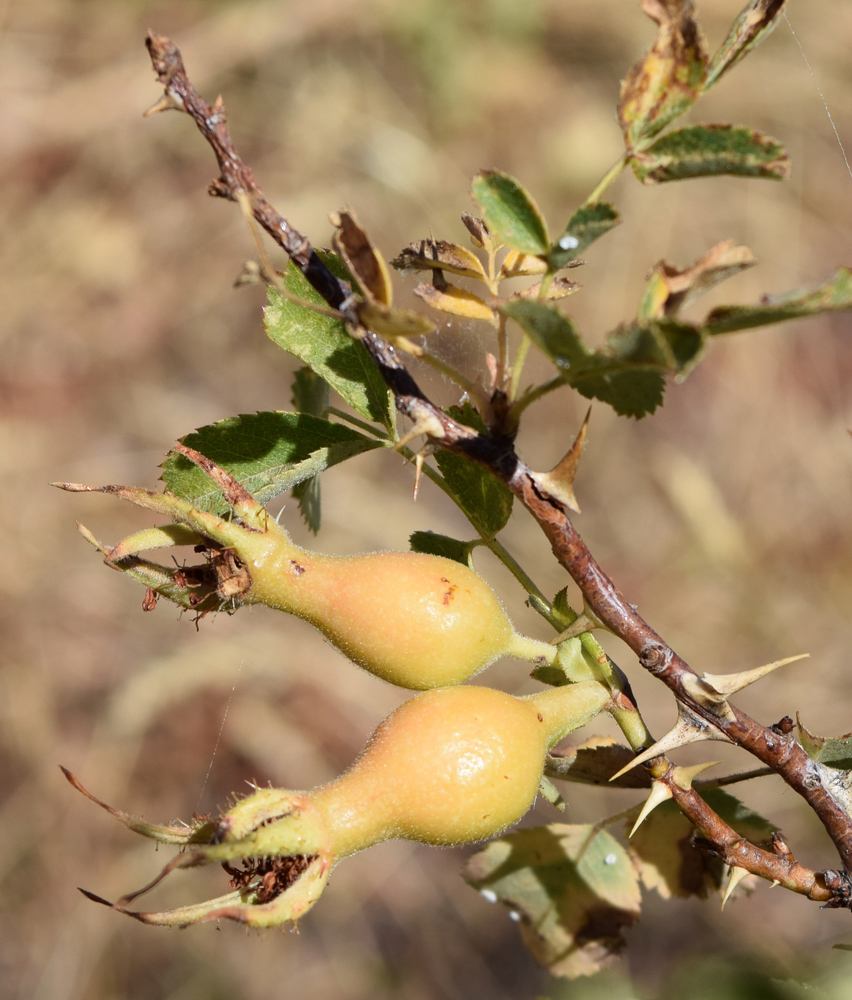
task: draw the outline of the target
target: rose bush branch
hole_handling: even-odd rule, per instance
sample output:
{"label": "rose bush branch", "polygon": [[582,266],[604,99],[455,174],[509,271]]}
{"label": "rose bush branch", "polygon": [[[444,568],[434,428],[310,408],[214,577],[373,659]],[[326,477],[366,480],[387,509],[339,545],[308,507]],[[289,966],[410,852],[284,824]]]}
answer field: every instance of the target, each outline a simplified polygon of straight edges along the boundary
{"label": "rose bush branch", "polygon": [[[433,445],[467,457],[497,475],[530,512],[551,542],[555,556],[580,588],[589,611],[637,654],[643,666],[665,683],[681,703],[731,741],[743,747],[785,779],[815,810],[835,843],[846,870],[852,868],[852,825],[846,811],[824,784],[824,769],[814,762],[789,734],[766,728],[728,704],[727,699],[694,672],[640,616],[601,569],[573,525],[563,505],[540,487],[531,471],[515,453],[511,433],[492,429],[484,435],[452,418],[428,399],[401,361],[394,347],[373,331],[364,328],[351,304],[351,289],[325,266],[308,240],[267,202],[249,169],[239,157],[227,129],[225,108],[220,99],[212,106],[203,100],[188,80],[178,48],[168,39],[151,33],[147,42],[152,62],[166,93],[150,112],[172,109],[188,112],[213,149],[220,167],[220,177],[210,185],[210,194],[237,201],[247,193],[254,218],[286,252],[327,304],[341,313],[350,331],[362,341],[395,397],[395,405]],[[692,788],[681,788],[672,776],[674,769],[662,754],[649,761],[652,777],[668,789],[681,808],[729,865],[739,866],[817,899],[833,898],[823,878],[784,859],[747,844],[710,809]]]}

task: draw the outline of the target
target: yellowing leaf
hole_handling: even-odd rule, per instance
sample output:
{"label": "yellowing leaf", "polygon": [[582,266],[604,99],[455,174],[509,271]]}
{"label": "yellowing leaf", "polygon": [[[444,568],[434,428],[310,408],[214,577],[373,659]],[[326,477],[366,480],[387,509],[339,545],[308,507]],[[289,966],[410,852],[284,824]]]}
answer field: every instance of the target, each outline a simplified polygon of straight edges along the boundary
{"label": "yellowing leaf", "polygon": [[360,322],[369,329],[387,339],[409,338],[429,334],[435,330],[435,324],[419,314],[407,309],[392,308],[376,301],[358,302],[356,307]]}
{"label": "yellowing leaf", "polygon": [[719,78],[762,41],[774,28],[784,9],[786,0],[751,0],[732,25],[728,35],[711,61],[705,86],[706,91],[717,82]]}
{"label": "yellowing leaf", "polygon": [[408,248],[403,249],[399,256],[390,261],[391,265],[401,270],[410,269],[418,271],[430,269],[442,270],[483,281],[487,279],[481,263],[474,253],[461,246],[447,241],[422,240],[410,244]]}
{"label": "yellowing leaf", "polygon": [[658,261],[649,279],[639,310],[639,319],[651,319],[674,318],[680,309],[721,282],[754,265],[756,261],[750,249],[746,246],[736,245],[732,239],[721,242],[682,271],[665,261]]}
{"label": "yellowing leaf", "polygon": [[542,274],[546,273],[547,267],[546,261],[537,256],[520,252],[514,249],[509,251],[501,266],[500,275],[501,279]]}
{"label": "yellowing leaf", "polygon": [[695,18],[693,0],[642,0],[643,11],[659,25],[656,40],[640,61],[635,64],[622,84],[618,112],[629,152],[640,150],[670,122],[687,111],[700,95],[706,75],[707,55],[703,36]]}
{"label": "yellowing leaf", "polygon": [[421,284],[413,291],[416,295],[436,310],[468,319],[483,320],[496,326],[498,321],[494,311],[479,297],[467,290],[448,284],[441,288],[431,285]]}
{"label": "yellowing leaf", "polygon": [[[545,296],[545,301],[556,301],[571,295],[581,287],[578,283],[557,275],[551,282]],[[538,299],[541,287],[541,281],[534,285],[510,296],[510,301],[516,299]]]}
{"label": "yellowing leaf", "polygon": [[358,283],[365,297],[386,306],[390,306],[392,302],[392,288],[390,276],[386,263],[369,238],[366,232],[360,225],[351,211],[345,210],[330,217],[332,224],[338,229],[333,238],[334,249],[344,260],[349,270]]}

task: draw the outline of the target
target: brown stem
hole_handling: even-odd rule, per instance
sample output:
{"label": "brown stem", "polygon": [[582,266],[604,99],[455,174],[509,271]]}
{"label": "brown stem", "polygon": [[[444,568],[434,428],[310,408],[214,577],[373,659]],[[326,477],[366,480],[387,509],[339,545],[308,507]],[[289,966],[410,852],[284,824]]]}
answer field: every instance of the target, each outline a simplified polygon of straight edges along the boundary
{"label": "brown stem", "polygon": [[[211,146],[219,163],[220,177],[210,185],[210,194],[236,201],[241,191],[249,194],[254,218],[291,257],[310,283],[331,307],[339,310],[368,350],[396,399],[397,409],[424,429],[432,444],[469,457],[502,479],[532,515],[550,541],[556,558],[578,585],[590,610],[637,654],[642,665],[672,689],[676,698],[780,775],[795,790],[803,796],[822,821],[837,848],[846,871],[852,871],[852,822],[822,783],[821,770],[790,736],[764,727],[726,702],[696,701],[695,692],[701,694],[700,679],[631,606],[596,561],[557,500],[537,489],[530,470],[515,454],[512,438],[492,431],[485,436],[453,420],[426,397],[387,341],[360,326],[350,303],[351,288],[328,271],[309,242],[267,202],[250,169],[241,161],[228,131],[226,110],[220,99],[212,107],[198,95],[188,79],[179,50],[169,39],[150,32],[146,43],[165,95],[150,111],[177,109],[188,113]],[[822,877],[793,864],[784,878],[778,878],[778,863],[772,855],[744,842],[693,792],[674,787],[673,796],[689,819],[702,830],[727,863],[739,865],[814,898],[826,898],[835,905],[848,905],[849,881],[845,873],[827,872]],[[663,757],[649,763],[656,769],[668,763]]]}

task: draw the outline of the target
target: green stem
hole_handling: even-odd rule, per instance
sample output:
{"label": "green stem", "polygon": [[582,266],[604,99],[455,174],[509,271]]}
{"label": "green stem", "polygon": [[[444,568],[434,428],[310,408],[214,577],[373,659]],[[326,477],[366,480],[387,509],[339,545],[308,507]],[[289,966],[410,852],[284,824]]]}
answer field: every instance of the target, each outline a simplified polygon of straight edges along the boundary
{"label": "green stem", "polygon": [[531,346],[531,338],[525,333],[519,346],[515,360],[512,367],[512,373],[509,391],[509,396],[510,400],[516,399],[520,379],[526,358]]}
{"label": "green stem", "polygon": [[514,403],[511,409],[512,418],[517,421],[524,410],[531,404],[551,392],[565,385],[565,382],[562,375],[555,375],[546,381],[525,391],[522,397]]}
{"label": "green stem", "polygon": [[525,589],[527,593],[534,596],[550,611],[551,603],[514,558],[496,537],[489,539],[483,539],[483,544],[502,562]]}
{"label": "green stem", "polygon": [[455,368],[429,352],[422,348],[414,356],[456,383],[472,400],[477,410],[481,413],[485,412],[487,404],[478,386]]}
{"label": "green stem", "polygon": [[629,162],[629,154],[625,153],[607,172],[583,204],[587,206],[598,202],[602,194],[609,186],[620,174]]}
{"label": "green stem", "polygon": [[382,440],[390,441],[387,435],[385,428],[379,428],[364,421],[333,406],[325,406],[324,414],[332,414],[349,423]]}

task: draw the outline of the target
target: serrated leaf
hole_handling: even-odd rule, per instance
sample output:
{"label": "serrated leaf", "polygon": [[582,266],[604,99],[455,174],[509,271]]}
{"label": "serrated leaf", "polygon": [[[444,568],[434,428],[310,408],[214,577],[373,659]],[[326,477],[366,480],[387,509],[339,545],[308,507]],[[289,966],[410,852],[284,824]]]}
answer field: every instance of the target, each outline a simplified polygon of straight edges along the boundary
{"label": "serrated leaf", "polygon": [[[329,467],[362,453],[382,446],[382,442],[369,438],[351,428],[309,415],[278,411],[233,417],[199,429],[183,438],[182,443],[200,452],[238,480],[259,502],[264,503]],[[168,491],[192,503],[200,510],[221,514],[229,510],[221,494],[199,468],[184,457],[174,453],[164,462],[162,478]]]}
{"label": "serrated leaf", "polygon": [[676,118],[685,113],[699,97],[706,77],[707,55],[703,36],[694,16],[694,0],[643,0],[642,10],[659,25],[655,43],[632,68],[621,86],[618,114],[629,153],[643,149],[651,139]]}
{"label": "serrated leaf", "polygon": [[[363,346],[348,335],[342,322],[332,317],[315,312],[283,298],[274,288],[269,288],[264,320],[266,332],[271,340],[309,366],[362,417],[380,423],[389,428],[393,427],[393,410],[387,388],[373,361]],[[302,299],[324,307],[324,301],[308,282],[294,264],[290,262],[282,278],[287,291]],[[320,250],[319,255],[336,276],[341,276],[343,269],[338,256]]]}
{"label": "serrated leaf", "polygon": [[415,552],[440,556],[454,560],[473,569],[472,553],[480,542],[476,541],[464,542],[451,537],[429,531],[418,531],[411,534],[409,541],[411,551]]}
{"label": "serrated leaf", "polygon": [[497,326],[497,318],[495,313],[480,297],[469,291],[445,282],[441,288],[434,285],[420,284],[414,289],[414,293],[431,307],[439,311],[463,318],[484,321]]}
{"label": "serrated leaf", "polygon": [[555,751],[549,756],[546,771],[549,777],[567,781],[601,786],[625,788],[650,788],[651,780],[646,770],[638,767],[626,772],[613,782],[609,780],[635,758],[635,752],[628,747],[618,744],[612,737],[594,736],[579,745]]}
{"label": "serrated leaf", "polygon": [[555,269],[567,266],[582,254],[589,245],[620,223],[620,216],[613,206],[605,202],[597,202],[592,204],[581,206],[572,216],[566,226],[565,230],[550,250],[549,259],[550,266]]}
{"label": "serrated leaf", "polygon": [[678,269],[664,260],[657,263],[649,278],[638,312],[639,321],[676,317],[682,308],[723,281],[754,265],[756,262],[749,247],[735,245],[733,240],[726,240],[718,244],[700,258],[684,269]]}
{"label": "serrated leaf", "polygon": [[812,289],[792,291],[780,296],[766,296],[759,304],[752,306],[725,306],[714,309],[704,320],[703,328],[708,335],[715,336],[793,319],[852,309],[852,269],[841,267],[827,283]]}
{"label": "serrated leaf", "polygon": [[711,61],[704,87],[705,92],[718,82],[719,78],[765,39],[775,26],[785,8],[786,0],[751,0],[733,23],[726,38]]}
{"label": "serrated leaf", "polygon": [[[697,896],[703,898],[721,887],[727,868],[719,861],[692,846],[695,828],[672,801],[656,806],[631,838],[628,850],[638,865],[640,878],[645,888],[656,889],[663,898]],[[757,844],[768,842],[777,828],[734,797],[720,789],[701,792],[701,797],[727,823],[748,841]]]}
{"label": "serrated leaf", "polygon": [[816,736],[810,733],[798,720],[799,739],[807,754],[816,762],[838,770],[848,771],[852,770],[852,733],[836,738],[831,738]]}
{"label": "serrated leaf", "polygon": [[486,282],[487,278],[481,263],[476,255],[462,246],[447,241],[421,240],[410,244],[408,248],[403,249],[399,256],[390,261],[391,265],[400,270],[443,270],[463,276]]}
{"label": "serrated leaf", "polygon": [[647,184],[659,183],[705,176],[730,175],[778,180],[787,179],[790,171],[790,160],[782,145],[765,134],[745,127],[718,124],[693,126],[670,132],[639,153],[631,157],[631,165],[638,179]]}
{"label": "serrated leaf", "polygon": [[469,860],[463,875],[472,886],[492,899],[496,898],[516,914],[523,939],[537,961],[552,974],[569,978],[595,974],[625,947],[623,931],[639,917],[640,895],[635,871],[623,847],[609,834],[590,825],[551,824],[545,827],[524,830],[493,842]]}
{"label": "serrated leaf", "polygon": [[[435,460],[455,503],[484,538],[494,537],[505,525],[511,515],[513,496],[506,485],[489,471],[463,456],[440,449],[435,456]],[[481,431],[485,428],[480,418],[469,403],[462,407],[451,407],[447,412],[455,419]]]}
{"label": "serrated leaf", "polygon": [[[328,404],[329,385],[309,367],[296,370],[291,388],[291,403],[297,412],[321,416]],[[293,486],[292,495],[297,502],[300,512],[307,526],[316,535],[321,525],[321,486],[319,474]]]}
{"label": "serrated leaf", "polygon": [[336,251],[344,260],[349,271],[357,281],[365,298],[388,307],[392,305],[393,294],[390,273],[383,258],[351,210],[345,210],[331,216],[331,221],[337,230],[333,238],[333,243]]}
{"label": "serrated leaf", "polygon": [[531,196],[517,180],[509,175],[496,170],[485,170],[476,175],[472,183],[473,196],[481,208],[490,232],[507,246],[526,254],[545,255],[549,247],[546,225],[540,211]]}

